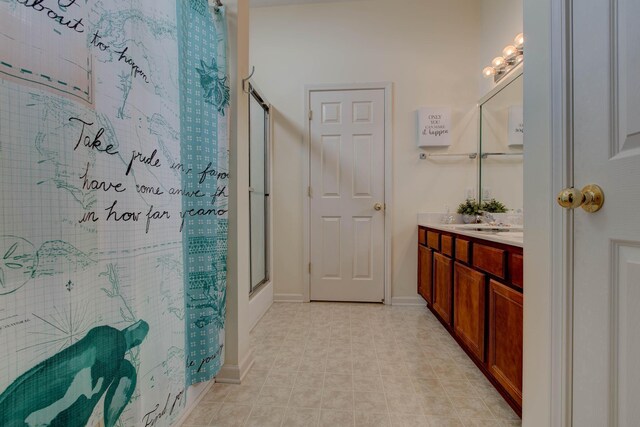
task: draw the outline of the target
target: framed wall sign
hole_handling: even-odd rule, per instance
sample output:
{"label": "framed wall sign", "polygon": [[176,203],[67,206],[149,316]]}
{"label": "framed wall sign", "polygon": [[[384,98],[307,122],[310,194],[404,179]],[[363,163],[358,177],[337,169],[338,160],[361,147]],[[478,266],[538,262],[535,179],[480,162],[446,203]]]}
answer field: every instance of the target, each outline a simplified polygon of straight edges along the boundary
{"label": "framed wall sign", "polygon": [[419,135],[418,142],[418,147],[442,147],[451,145],[451,108],[431,107],[423,107],[418,110]]}
{"label": "framed wall sign", "polygon": [[509,106],[508,123],[508,146],[512,147],[513,146],[517,147],[523,145],[524,126],[523,123],[523,106]]}

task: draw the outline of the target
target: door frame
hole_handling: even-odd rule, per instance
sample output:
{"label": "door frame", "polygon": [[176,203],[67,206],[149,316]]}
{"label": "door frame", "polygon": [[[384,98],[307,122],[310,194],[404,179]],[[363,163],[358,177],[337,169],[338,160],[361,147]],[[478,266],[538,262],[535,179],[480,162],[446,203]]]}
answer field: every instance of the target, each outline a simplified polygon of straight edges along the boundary
{"label": "door frame", "polygon": [[384,215],[384,304],[391,305],[391,266],[392,220],[393,214],[392,193],[393,189],[392,182],[392,151],[393,123],[392,116],[393,84],[389,82],[380,82],[376,83],[324,84],[309,84],[304,86],[304,113],[305,127],[303,143],[303,166],[302,170],[303,178],[302,194],[303,206],[303,263],[301,267],[303,275],[303,302],[310,302],[310,294],[311,276],[309,272],[310,256],[310,208],[311,198],[309,197],[311,152],[310,147],[311,142],[310,100],[312,92],[367,90],[384,90],[385,102],[384,109],[385,113],[384,132],[384,189],[385,193],[384,202],[385,206]]}
{"label": "door frame", "polygon": [[572,0],[523,0],[524,24],[526,43],[524,82],[525,133],[524,180],[524,213],[525,217],[524,274],[525,285],[524,312],[524,360],[523,427],[552,426],[572,426],[573,254],[573,218],[571,213],[557,206],[555,196],[561,189],[573,185],[573,168],[572,89],[571,14]]}

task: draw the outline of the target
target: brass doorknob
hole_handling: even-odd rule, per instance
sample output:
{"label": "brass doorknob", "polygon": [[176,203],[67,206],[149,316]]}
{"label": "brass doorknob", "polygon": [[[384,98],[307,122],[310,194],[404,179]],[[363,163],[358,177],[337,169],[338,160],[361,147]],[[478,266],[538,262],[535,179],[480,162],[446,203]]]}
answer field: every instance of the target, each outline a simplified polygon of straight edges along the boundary
{"label": "brass doorknob", "polygon": [[374,206],[374,210],[379,211],[381,211],[383,209],[383,205],[380,203],[375,203]]}
{"label": "brass doorknob", "polygon": [[561,190],[557,197],[557,201],[560,206],[566,209],[574,209],[581,206],[586,211],[591,213],[596,212],[601,209],[604,203],[604,194],[601,188],[595,184],[589,184],[582,189],[581,191],[574,188],[568,188]]}

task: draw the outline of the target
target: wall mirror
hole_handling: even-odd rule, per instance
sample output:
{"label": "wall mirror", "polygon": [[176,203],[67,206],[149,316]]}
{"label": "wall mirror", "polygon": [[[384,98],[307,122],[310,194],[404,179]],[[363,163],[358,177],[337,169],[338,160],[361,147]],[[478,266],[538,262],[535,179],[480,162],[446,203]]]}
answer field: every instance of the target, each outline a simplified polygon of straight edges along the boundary
{"label": "wall mirror", "polygon": [[521,71],[516,70],[514,75],[506,79],[497,87],[480,100],[480,143],[479,198],[483,201],[495,199],[504,204],[507,209],[517,211],[522,209],[523,203],[523,156],[524,152],[523,141],[524,130],[523,125],[523,80]]}

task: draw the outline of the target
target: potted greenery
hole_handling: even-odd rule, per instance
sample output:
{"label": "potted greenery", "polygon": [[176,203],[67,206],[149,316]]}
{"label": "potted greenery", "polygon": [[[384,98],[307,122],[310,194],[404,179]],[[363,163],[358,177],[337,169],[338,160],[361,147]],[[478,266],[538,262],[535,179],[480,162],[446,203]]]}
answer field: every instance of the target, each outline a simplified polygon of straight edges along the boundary
{"label": "potted greenery", "polygon": [[501,202],[496,200],[497,199],[491,199],[491,200],[482,204],[481,210],[485,212],[492,213],[506,213],[507,209],[505,205]]}
{"label": "potted greenery", "polygon": [[463,222],[467,224],[477,222],[479,222],[480,217],[481,213],[481,204],[474,199],[468,199],[462,203],[458,206],[457,213],[462,215]]}

